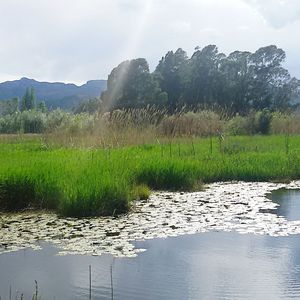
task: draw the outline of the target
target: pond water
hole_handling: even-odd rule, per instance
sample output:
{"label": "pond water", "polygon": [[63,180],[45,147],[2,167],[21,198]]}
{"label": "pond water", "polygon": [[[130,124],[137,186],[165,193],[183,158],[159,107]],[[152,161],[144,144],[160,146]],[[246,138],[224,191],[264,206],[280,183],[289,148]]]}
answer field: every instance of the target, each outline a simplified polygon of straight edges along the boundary
{"label": "pond water", "polygon": [[300,191],[298,190],[289,190],[281,189],[277,191],[275,191],[271,194],[271,198],[273,202],[277,203],[279,205],[275,211],[274,209],[274,213],[275,213],[279,216],[283,216],[288,220],[292,221],[300,219]]}
{"label": "pond water", "polygon": [[[11,287],[13,299],[24,293],[24,300],[31,298],[35,288],[34,280],[37,280],[39,292],[43,299],[89,299],[89,264],[92,268],[92,299],[111,299],[111,274],[113,283],[113,299],[131,300],[152,299],[300,299],[300,234],[288,234],[288,236],[271,236],[267,234],[261,234],[257,235],[252,233],[241,234],[235,231],[225,232],[221,230],[179,236],[138,241],[133,243],[137,249],[147,249],[135,257],[116,257],[106,254],[100,256],[82,255],[70,255],[58,256],[59,250],[54,244],[40,242],[41,250],[24,249],[14,252],[0,254],[0,293],[1,299],[9,299],[9,291]],[[285,217],[289,220],[300,220],[300,212],[298,204],[300,200],[300,191],[292,190],[281,190],[272,193],[271,199],[280,206],[270,214],[277,214],[281,220]],[[284,228],[289,228],[286,222],[280,221]]]}

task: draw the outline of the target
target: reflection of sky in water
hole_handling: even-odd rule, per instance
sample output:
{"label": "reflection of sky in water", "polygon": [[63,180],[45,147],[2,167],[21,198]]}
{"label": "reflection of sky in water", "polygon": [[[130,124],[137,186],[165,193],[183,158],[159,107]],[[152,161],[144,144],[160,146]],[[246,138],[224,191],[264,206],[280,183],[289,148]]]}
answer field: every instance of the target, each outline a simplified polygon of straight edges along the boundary
{"label": "reflection of sky in water", "polygon": [[273,212],[280,216],[284,216],[287,220],[300,220],[300,190],[287,190],[281,189],[283,190],[274,191],[271,196],[271,198],[274,202],[279,204],[279,207]]}
{"label": "reflection of sky in water", "polygon": [[[110,266],[113,261],[114,299],[130,300],[151,299],[283,299],[300,298],[300,235],[296,234],[288,237],[272,237],[264,235],[260,236],[251,234],[241,235],[236,233],[212,232],[134,243],[139,248],[145,248],[149,250],[135,258],[113,258],[109,255],[103,255],[99,257],[85,256],[55,256],[57,249],[45,243],[42,251],[24,250],[0,255],[0,296],[4,299],[8,299],[9,288],[12,284],[13,300],[18,293],[20,299],[21,292],[25,292],[25,299],[30,299],[34,290],[34,280],[38,281],[40,291],[44,299],[75,299],[82,299],[87,298],[88,288],[88,266],[92,264],[93,282],[93,294],[96,299],[111,299],[110,274]],[[300,191],[290,190],[285,191],[281,190],[272,193],[272,200],[281,205],[277,209],[269,211],[286,217],[290,220],[300,220]],[[262,222],[261,226],[268,226],[271,233],[276,224]],[[299,226],[298,224],[290,225],[284,221],[281,226],[284,233],[289,226]],[[211,216],[215,216],[217,212],[213,212]],[[256,215],[260,218],[264,215]],[[246,221],[241,219],[242,224]]]}
{"label": "reflection of sky in water", "polygon": [[[115,299],[129,300],[138,299],[267,299],[287,299],[300,297],[300,235],[294,235],[287,237],[281,237],[259,236],[251,234],[242,235],[236,233],[212,232],[136,243],[138,247],[149,249],[135,258],[114,258],[113,267],[114,289]],[[112,257],[107,255],[98,257],[84,256],[53,256],[57,252],[54,248],[47,246],[41,251],[34,252],[30,250],[0,255],[0,293],[2,297],[7,297],[10,283],[13,287],[13,292],[18,287],[29,294],[34,288],[34,279],[38,279],[40,290],[45,299],[72,299],[80,299],[87,298],[88,278],[88,265],[92,264],[93,282],[93,294],[96,299],[110,299],[110,265],[113,261]]]}
{"label": "reflection of sky in water", "polygon": [[[163,246],[175,255],[172,260],[174,264],[174,268],[172,271],[177,274],[183,271],[175,262],[180,262],[184,261],[187,265],[186,272],[183,276],[185,280],[179,283],[183,286],[178,289],[177,294],[172,297],[177,299],[282,299],[285,289],[289,294],[293,293],[294,286],[298,284],[299,271],[293,274],[293,278],[296,282],[290,287],[290,278],[289,271],[295,269],[293,263],[298,264],[292,258],[299,248],[295,242],[299,241],[299,236],[284,238],[273,238],[265,236],[245,235],[238,235],[234,233],[207,233],[197,236],[189,236],[167,240],[168,247]],[[167,252],[161,252],[157,262],[154,264],[164,264],[164,261],[169,261],[170,254]],[[157,241],[157,243],[163,243],[163,241]],[[147,252],[143,255],[148,256]],[[185,294],[189,296],[185,298]]]}

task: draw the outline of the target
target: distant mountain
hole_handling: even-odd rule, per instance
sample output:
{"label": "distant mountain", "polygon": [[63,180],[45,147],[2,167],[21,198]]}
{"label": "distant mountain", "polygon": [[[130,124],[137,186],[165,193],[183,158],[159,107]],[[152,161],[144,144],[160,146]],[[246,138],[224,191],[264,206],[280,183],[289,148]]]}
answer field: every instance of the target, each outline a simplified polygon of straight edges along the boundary
{"label": "distant mountain", "polygon": [[8,81],[0,83],[0,101],[10,99],[14,97],[18,97],[21,99],[27,88],[34,88],[36,94],[37,102],[45,101],[47,107],[51,109],[60,108],[69,110],[81,102],[94,97],[99,97],[102,91],[106,89],[106,80],[92,80],[80,86],[73,84],[67,84],[59,82],[50,83],[48,82],[40,82],[32,79],[22,78],[20,80]]}

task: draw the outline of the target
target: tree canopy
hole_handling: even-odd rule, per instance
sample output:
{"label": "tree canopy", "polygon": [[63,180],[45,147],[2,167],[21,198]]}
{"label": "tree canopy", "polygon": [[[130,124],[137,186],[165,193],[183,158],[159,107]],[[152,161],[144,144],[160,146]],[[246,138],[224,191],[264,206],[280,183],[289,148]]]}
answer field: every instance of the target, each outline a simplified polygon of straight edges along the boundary
{"label": "tree canopy", "polygon": [[138,108],[150,105],[160,105],[157,99],[161,99],[161,90],[159,87],[158,83],[150,73],[147,61],[143,58],[140,58],[123,62],[118,66],[112,70],[111,74],[108,76],[107,87],[107,91],[103,92],[101,97],[105,105],[106,109],[119,108],[131,108],[135,107]]}
{"label": "tree canopy", "polygon": [[154,72],[150,73],[148,64],[144,57],[124,62],[114,69],[108,77],[107,91],[102,94],[103,103],[106,109],[122,108],[143,107],[150,104],[164,107],[172,112],[176,109],[184,106],[192,109],[200,106],[210,107],[219,106],[233,114],[237,113],[245,114],[252,110],[284,110],[291,106],[295,98],[299,97],[300,83],[298,79],[291,77],[288,71],[282,65],[286,56],[283,50],[273,45],[260,48],[253,53],[244,51],[235,51],[227,55],[220,53],[216,45],[209,45],[201,49],[197,47],[190,59],[184,50],[180,48],[175,52],[169,51],[159,62]]}
{"label": "tree canopy", "polygon": [[27,88],[25,93],[22,99],[21,110],[22,111],[28,110],[32,110],[36,108],[36,101],[35,92],[33,88]]}

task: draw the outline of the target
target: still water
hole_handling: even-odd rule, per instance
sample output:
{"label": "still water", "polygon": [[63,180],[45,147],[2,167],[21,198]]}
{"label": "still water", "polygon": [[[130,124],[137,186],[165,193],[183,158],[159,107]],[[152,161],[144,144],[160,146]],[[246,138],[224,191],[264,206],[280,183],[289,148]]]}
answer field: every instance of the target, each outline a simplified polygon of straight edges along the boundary
{"label": "still water", "polygon": [[[35,287],[34,280],[38,280],[39,292],[43,299],[88,299],[89,275],[89,265],[92,266],[92,299],[112,299],[111,280],[111,265],[113,282],[113,299],[152,299],[289,299],[300,299],[300,235],[293,235],[285,237],[271,237],[266,235],[240,234],[233,232],[208,232],[199,234],[136,242],[136,247],[148,249],[134,258],[114,258],[108,254],[99,257],[70,255],[64,256],[56,256],[58,251],[53,245],[43,244],[43,250],[39,251],[25,250],[0,255],[0,293],[1,299],[9,299],[9,290],[11,285],[12,294],[14,299],[24,293],[24,299],[31,299]],[[272,199],[281,205],[275,213],[293,220],[300,219],[300,191],[280,191],[272,194]]]}
{"label": "still water", "polygon": [[298,190],[289,190],[281,189],[277,191],[274,191],[271,195],[271,200],[276,203],[280,206],[273,212],[280,216],[283,216],[288,220],[292,221],[296,220],[300,220],[300,191]]}

